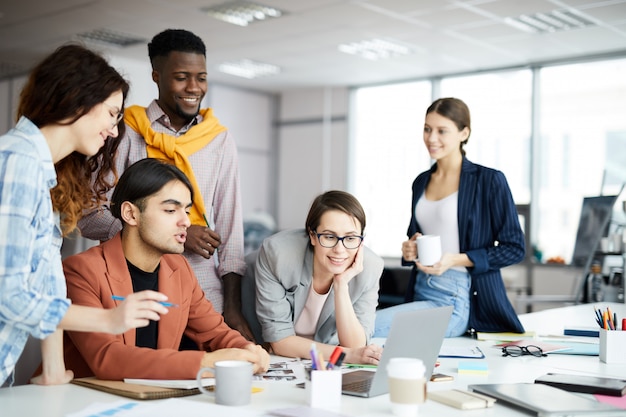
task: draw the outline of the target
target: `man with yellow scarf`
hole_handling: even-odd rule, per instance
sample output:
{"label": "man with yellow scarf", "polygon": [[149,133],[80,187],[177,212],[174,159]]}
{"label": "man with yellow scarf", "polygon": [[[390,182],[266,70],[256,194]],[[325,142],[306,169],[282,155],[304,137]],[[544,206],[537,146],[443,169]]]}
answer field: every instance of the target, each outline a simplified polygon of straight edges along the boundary
{"label": "man with yellow scarf", "polygon": [[[148,45],[149,55],[153,70],[152,79],[158,85],[159,97],[147,107],[132,106],[125,111],[124,120],[128,128],[115,156],[118,175],[136,161],[148,157],[170,161],[183,171],[191,181],[195,196],[190,214],[191,226],[188,231],[184,254],[191,265],[206,296],[223,316],[229,326],[239,331],[249,340],[255,339],[241,312],[241,278],[245,271],[243,240],[243,227],[237,151],[234,141],[226,128],[219,123],[210,108],[204,109],[199,108],[207,90],[206,51],[205,45],[199,37],[189,31],[169,29],[156,35]],[[104,241],[112,238],[121,228],[121,223],[113,217],[105,204],[103,209],[85,216],[79,225],[83,237]]]}

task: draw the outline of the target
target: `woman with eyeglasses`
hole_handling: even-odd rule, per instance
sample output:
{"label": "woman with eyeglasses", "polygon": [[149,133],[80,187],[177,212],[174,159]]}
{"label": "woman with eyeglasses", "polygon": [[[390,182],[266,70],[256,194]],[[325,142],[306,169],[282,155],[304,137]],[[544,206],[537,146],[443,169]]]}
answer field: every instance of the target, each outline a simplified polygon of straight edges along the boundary
{"label": "woman with eyeglasses", "polygon": [[[423,133],[423,140],[431,159],[435,161],[430,169],[420,174],[413,182],[412,211],[406,241],[402,243],[402,264],[413,267],[406,296],[406,303],[380,310],[377,314],[375,336],[386,337],[393,315],[399,311],[450,305],[455,307],[447,329],[446,337],[453,337],[476,331],[489,332],[524,332],[523,328],[507,296],[500,269],[522,261],[525,253],[524,239],[513,198],[504,174],[497,170],[476,164],[467,159],[464,147],[469,140],[471,129],[469,108],[462,100],[455,98],[440,98],[433,102],[426,111]],[[440,235],[443,254],[440,260],[430,267],[420,263],[415,240],[422,234]]]}
{"label": "woman with eyeglasses", "polygon": [[383,269],[383,260],[362,244],[366,220],[364,210],[356,198],[348,193],[340,191],[329,191],[318,196],[313,202],[305,223],[305,228],[280,232],[264,240],[257,257],[255,269],[249,267],[244,280],[256,283],[256,314],[261,327],[263,340],[269,343],[273,352],[279,356],[309,358],[313,341],[317,349],[327,361],[336,345],[340,345],[346,354],[344,363],[377,364],[383,348],[369,343],[373,332],[380,277]]}
{"label": "woman with eyeglasses", "polygon": [[[0,385],[13,383],[13,371],[29,335],[42,340],[42,373],[31,381],[43,385],[65,383],[72,379],[74,373],[65,370],[62,345],[62,330],[93,331],[119,334],[136,327],[144,326],[168,310],[157,302],[167,298],[158,292],[146,292],[129,295],[118,308],[107,310],[73,305],[67,297],[60,250],[63,237],[72,232],[85,209],[96,208],[112,185],[103,180],[113,167],[112,159],[119,142],[118,138],[122,111],[129,86],[122,76],[99,55],[79,45],[69,44],[59,48],[38,64],[31,73],[21,93],[16,126],[0,138],[0,230],[4,231],[0,246]],[[92,175],[95,179],[95,187],[90,186]]]}

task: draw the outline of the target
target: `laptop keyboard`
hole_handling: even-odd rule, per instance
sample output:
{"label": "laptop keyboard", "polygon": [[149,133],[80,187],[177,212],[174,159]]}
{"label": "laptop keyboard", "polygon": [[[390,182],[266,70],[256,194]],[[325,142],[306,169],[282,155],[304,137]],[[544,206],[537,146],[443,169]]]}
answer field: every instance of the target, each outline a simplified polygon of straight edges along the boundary
{"label": "laptop keyboard", "polygon": [[366,371],[357,371],[353,372],[342,374],[342,390],[352,392],[361,392],[365,393],[369,392],[370,387],[374,376],[374,372]]}

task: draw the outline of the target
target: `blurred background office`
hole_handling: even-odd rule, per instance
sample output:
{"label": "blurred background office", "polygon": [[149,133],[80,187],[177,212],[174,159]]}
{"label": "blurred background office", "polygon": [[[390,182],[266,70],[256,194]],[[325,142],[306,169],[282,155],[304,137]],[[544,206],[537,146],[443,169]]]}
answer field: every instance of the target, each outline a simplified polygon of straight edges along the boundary
{"label": "blurred background office", "polygon": [[[626,172],[626,0],[534,0],[521,2],[514,0],[263,0],[259,2],[208,0],[61,0],[53,1],[0,1],[0,131],[5,131],[13,125],[18,94],[32,64],[64,42],[76,40],[104,53],[132,83],[128,104],[147,105],[157,95],[147,55],[147,40],[165,28],[185,28],[199,35],[206,42],[209,89],[204,102],[232,132],[237,142],[240,160],[244,218],[250,227],[250,245],[256,245],[260,234],[299,226],[314,196],[327,189],[345,189],[358,197],[368,212],[367,245],[384,257],[390,269],[399,265],[400,248],[409,220],[411,182],[431,164],[422,144],[423,115],[429,103],[439,96],[461,97],[472,110],[474,133],[466,148],[469,160],[504,171],[519,209],[529,245],[528,260],[504,273],[512,299],[519,300],[520,311],[567,302],[579,289],[587,264],[572,264],[585,196],[617,195],[601,237],[625,236],[624,187]],[[618,256],[613,268],[623,267],[623,245],[610,251]],[[67,247],[73,252],[95,242],[76,241]],[[563,295],[539,301],[538,295]]]}

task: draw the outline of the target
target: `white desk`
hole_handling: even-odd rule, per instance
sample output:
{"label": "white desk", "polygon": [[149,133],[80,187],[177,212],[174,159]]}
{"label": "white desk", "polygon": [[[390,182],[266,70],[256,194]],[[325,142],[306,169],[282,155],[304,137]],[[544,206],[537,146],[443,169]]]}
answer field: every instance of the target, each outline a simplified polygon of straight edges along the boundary
{"label": "white desk", "polygon": [[[453,382],[429,382],[428,390],[438,390],[456,388],[465,389],[469,384],[533,382],[535,378],[548,372],[581,373],[620,378],[626,377],[626,365],[608,365],[600,362],[598,356],[585,356],[554,354],[540,358],[528,356],[518,357],[502,357],[499,349],[493,347],[493,342],[472,340],[468,338],[451,338],[444,341],[444,345],[457,346],[478,345],[485,353],[489,368],[489,375],[458,375],[457,367],[459,359],[445,358],[440,360],[441,366],[437,368],[438,372],[454,375]],[[79,411],[94,402],[114,402],[129,399],[74,385],[44,387],[29,385],[0,389],[0,416],[5,417],[38,416],[56,417]],[[520,319],[528,331],[534,330],[539,335],[550,334],[554,335],[561,334],[565,325],[595,326],[592,305],[579,305],[521,315]],[[306,406],[306,391],[287,383],[262,382],[263,391],[252,395],[252,404],[246,408],[256,411],[262,416],[265,411],[278,408]],[[419,417],[438,416],[462,416],[469,417],[486,416],[510,417],[527,415],[497,403],[493,408],[467,411],[458,410],[429,400],[420,407]],[[343,396],[340,412],[347,415],[364,416],[391,416],[388,394],[373,398],[367,399]],[[626,304],[604,303],[597,307],[609,306],[621,317],[626,317]],[[185,400],[213,404],[213,399],[202,395],[185,397]]]}

